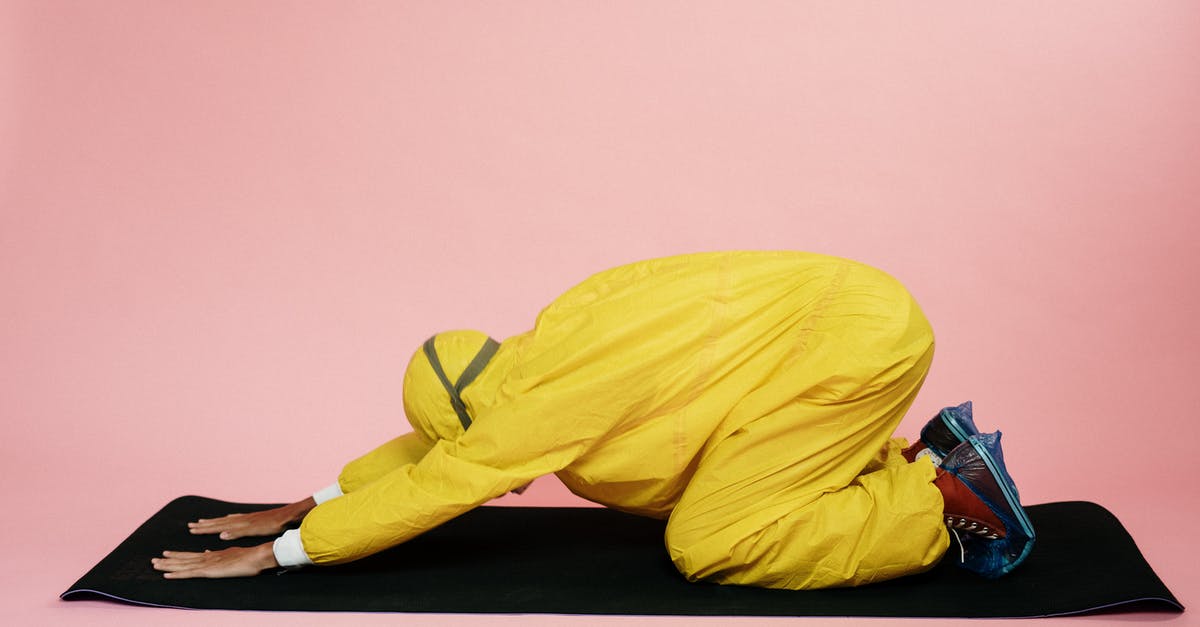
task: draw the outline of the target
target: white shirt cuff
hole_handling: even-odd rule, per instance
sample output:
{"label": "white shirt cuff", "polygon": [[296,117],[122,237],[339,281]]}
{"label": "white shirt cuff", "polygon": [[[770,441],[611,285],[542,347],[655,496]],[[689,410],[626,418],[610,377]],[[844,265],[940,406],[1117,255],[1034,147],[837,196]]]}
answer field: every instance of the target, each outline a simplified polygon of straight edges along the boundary
{"label": "white shirt cuff", "polygon": [[294,568],[314,564],[304,550],[298,529],[290,529],[273,542],[273,552],[276,560],[282,568]]}
{"label": "white shirt cuff", "polygon": [[312,496],[314,500],[318,505],[329,500],[342,496],[343,493],[338,482],[334,482],[333,484],[314,493]]}

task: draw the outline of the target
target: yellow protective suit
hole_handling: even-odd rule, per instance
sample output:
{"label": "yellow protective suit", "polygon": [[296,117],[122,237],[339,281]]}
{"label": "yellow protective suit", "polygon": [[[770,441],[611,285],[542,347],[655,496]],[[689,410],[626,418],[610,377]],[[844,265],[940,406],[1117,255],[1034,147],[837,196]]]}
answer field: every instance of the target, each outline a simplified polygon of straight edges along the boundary
{"label": "yellow protective suit", "polygon": [[[490,362],[460,394],[472,422],[465,430],[425,352],[418,349],[405,375],[405,410],[415,430],[348,464],[339,479],[345,495],[319,505],[302,521],[301,538],[307,555],[318,564],[349,561],[398,544],[543,475],[554,473],[577,495],[620,510],[669,519],[664,543],[677,568],[690,579],[795,589],[859,584],[923,571],[935,564],[949,545],[931,462],[905,463],[891,435],[919,389],[933,356],[930,325],[904,287],[883,272],[846,259],[796,252],[728,252],[678,256],[626,265],[597,274],[562,295],[540,314],[532,331],[504,340]],[[436,355],[453,383],[487,339],[479,332],[450,332],[436,336]]]}

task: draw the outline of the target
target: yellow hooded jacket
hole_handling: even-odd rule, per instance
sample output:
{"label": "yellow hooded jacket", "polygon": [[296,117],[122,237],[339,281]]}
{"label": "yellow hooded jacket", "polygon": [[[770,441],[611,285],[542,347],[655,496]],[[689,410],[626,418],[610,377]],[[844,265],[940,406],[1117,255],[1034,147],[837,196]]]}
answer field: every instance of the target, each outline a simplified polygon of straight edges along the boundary
{"label": "yellow hooded jacket", "polygon": [[[926,322],[904,287],[883,272],[848,260],[801,252],[722,252],[678,256],[635,263],[596,274],[562,295],[541,312],[532,331],[502,341],[488,365],[460,392],[470,425],[456,413],[445,385],[432,371],[427,350],[418,350],[407,368],[404,387],[405,409],[414,430],[349,463],[338,480],[345,495],[318,505],[304,520],[300,532],[305,553],[317,564],[347,562],[396,545],[546,474],[554,473],[579,496],[620,510],[661,518],[669,517],[708,453],[757,417],[787,406],[802,397],[834,402],[872,385],[895,397],[882,404],[894,429],[924,376],[933,342]],[[917,493],[921,508],[935,509],[911,572],[932,565],[945,549],[937,490],[927,485],[934,475],[930,466],[906,490]],[[754,459],[786,459],[802,450],[811,458],[843,437],[828,429],[810,429],[756,444]],[[433,347],[450,382],[456,380],[488,339],[481,332],[459,331],[436,335]],[[817,491],[839,489],[870,465],[894,464],[895,459],[873,462],[890,434],[869,441],[873,449],[846,461],[854,467]],[[863,349],[815,350],[842,332],[888,338]],[[890,382],[913,377],[915,384],[899,389]]]}

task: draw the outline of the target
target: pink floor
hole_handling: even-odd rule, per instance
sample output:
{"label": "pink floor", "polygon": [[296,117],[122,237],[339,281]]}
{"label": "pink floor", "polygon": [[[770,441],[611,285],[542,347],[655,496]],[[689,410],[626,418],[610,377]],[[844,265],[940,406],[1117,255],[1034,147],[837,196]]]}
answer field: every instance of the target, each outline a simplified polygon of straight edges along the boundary
{"label": "pink floor", "polygon": [[[819,619],[338,615],[195,612],[58,601],[56,596],[164,502],[187,493],[244,501],[292,500],[329,483],[345,460],[404,428],[398,378],[409,353],[434,330],[479,326],[500,337],[524,331],[544,303],[594,270],[642,258],[714,248],[801,249],[852,257],[886,269],[910,287],[936,329],[938,348],[931,376],[903,427],[908,435],[941,406],[973,398],[981,427],[1004,429],[1006,455],[1027,502],[1091,499],[1116,512],[1162,577],[1185,605],[1200,600],[1197,470],[1200,277],[1200,3],[1109,0],[915,5],[910,3],[708,2],[188,2],[0,0],[0,464],[6,497],[0,524],[0,625],[309,624],[814,624]],[[1057,623],[1200,622],[1190,614],[1056,618]],[[519,503],[574,503],[552,479],[540,481]],[[914,622],[845,619],[838,625]]]}

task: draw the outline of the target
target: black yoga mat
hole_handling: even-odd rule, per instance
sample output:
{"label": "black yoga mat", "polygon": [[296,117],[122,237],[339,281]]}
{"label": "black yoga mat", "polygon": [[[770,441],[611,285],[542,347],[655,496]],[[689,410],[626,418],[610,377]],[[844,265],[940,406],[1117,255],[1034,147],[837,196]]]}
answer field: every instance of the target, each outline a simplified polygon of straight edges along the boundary
{"label": "black yoga mat", "polygon": [[1049,503],[1028,508],[1039,535],[1037,546],[1023,567],[1001,580],[986,581],[945,562],[929,573],[863,587],[812,591],[784,591],[686,582],[668,561],[662,541],[664,522],[597,508],[482,507],[403,545],[352,564],[264,574],[249,579],[167,581],[148,564],[163,549],[194,550],[261,543],[262,539],[245,539],[232,543],[186,533],[186,521],[270,507],[187,496],[170,502],[61,596],[66,600],[107,598],[147,605],[193,608],[274,610],[682,615],[965,617],[1034,617],[1105,611],[1183,611],[1181,606],[1151,569],[1117,519],[1104,508],[1089,502]]}

